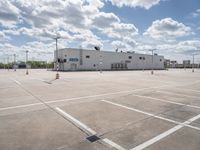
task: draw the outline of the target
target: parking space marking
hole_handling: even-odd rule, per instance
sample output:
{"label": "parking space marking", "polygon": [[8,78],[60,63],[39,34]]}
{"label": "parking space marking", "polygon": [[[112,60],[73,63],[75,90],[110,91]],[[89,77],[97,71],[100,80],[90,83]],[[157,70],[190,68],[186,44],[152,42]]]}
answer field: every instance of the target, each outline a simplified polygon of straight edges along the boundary
{"label": "parking space marking", "polygon": [[110,140],[106,138],[102,140],[103,142],[114,148],[118,150],[127,150],[125,149],[119,145]]}
{"label": "parking space marking", "polygon": [[187,106],[188,107],[200,109],[200,106],[186,104],[178,102],[168,101],[170,100],[165,100],[161,99],[148,96],[145,96],[136,94],[132,94],[132,95],[143,98],[151,99],[157,101],[161,101],[162,102],[174,104],[182,106]]}
{"label": "parking space marking", "polygon": [[0,111],[12,109],[21,108],[33,106],[39,105],[43,105],[43,103],[34,103],[30,104],[22,105],[7,107],[3,108],[0,108]]}
{"label": "parking space marking", "polygon": [[14,79],[10,79],[16,83],[16,84],[20,85],[22,84],[18,81]]}
{"label": "parking space marking", "polygon": [[[189,88],[185,89],[182,88],[181,90],[186,91],[192,91],[198,93],[200,93],[200,90],[188,89]],[[175,87],[172,88],[179,89],[181,88]]]}
{"label": "parking space marking", "polygon": [[200,118],[200,114],[186,121],[182,124],[176,126],[168,130],[153,138],[131,149],[132,150],[141,150],[155,143],[168,136],[184,127],[184,124],[189,124],[196,120]]}
{"label": "parking space marking", "polygon": [[[90,136],[98,134],[94,131],[94,130],[90,128],[86,125],[81,122],[69,114],[64,111],[58,107],[55,108],[55,109],[57,113],[58,113],[74,125],[82,131],[86,133],[86,134]],[[114,148],[118,150],[125,150],[125,149],[121,147],[121,146],[106,138],[105,138],[101,140],[101,139],[100,137],[101,143],[102,143],[106,145],[110,145],[109,146]]]}
{"label": "parking space marking", "polygon": [[155,92],[162,93],[172,95],[182,96],[190,98],[196,98],[200,99],[200,97],[196,96],[186,95],[187,94],[182,94],[178,93],[180,94],[166,91],[162,91],[158,90]]}
{"label": "parking space marking", "polygon": [[170,122],[176,124],[182,125],[193,129],[198,130],[200,131],[200,128],[198,127],[193,126],[186,123],[187,124],[183,123],[170,119],[166,118],[156,115],[155,115],[151,113],[150,113],[137,109],[123,105],[113,102],[105,100],[100,100],[103,102],[104,102],[117,106],[127,109],[133,111],[147,115],[151,117],[152,117],[162,120]]}
{"label": "parking space marking", "polygon": [[[44,103],[31,103],[33,104],[29,104],[14,106],[7,107],[3,108],[0,108],[0,111],[8,110],[12,109],[23,108],[29,107],[37,105],[44,105]],[[97,100],[79,100],[81,101],[76,101],[72,102],[72,104],[79,103],[88,102],[92,102]],[[51,103],[45,102],[46,104],[50,104]],[[71,101],[73,100],[69,100],[67,101]]]}
{"label": "parking space marking", "polygon": [[77,127],[89,135],[96,135],[97,133],[93,130],[78,120],[70,115],[70,114],[67,113],[58,107],[56,107],[55,110],[61,115]]}
{"label": "parking space marking", "polygon": [[[164,86],[157,86],[159,87],[143,88],[137,89],[129,91],[123,91],[108,93],[101,94],[95,95],[84,96],[80,97],[76,97],[72,98],[64,99],[53,100],[45,102],[47,104],[56,103],[69,101],[76,100],[91,98],[100,97],[102,96],[113,95],[117,94],[130,93],[135,91],[146,90],[154,88],[159,88]],[[35,103],[31,104],[25,105],[20,105],[9,107],[0,108],[0,112],[2,110],[7,110],[11,109],[20,108],[29,107],[33,105],[33,106],[35,105],[39,105],[39,104],[43,105],[43,103]]]}

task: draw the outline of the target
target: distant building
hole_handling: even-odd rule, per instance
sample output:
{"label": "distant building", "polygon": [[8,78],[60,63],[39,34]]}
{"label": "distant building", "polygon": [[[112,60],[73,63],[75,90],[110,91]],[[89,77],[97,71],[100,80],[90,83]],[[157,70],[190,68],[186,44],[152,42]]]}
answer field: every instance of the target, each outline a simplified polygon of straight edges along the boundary
{"label": "distant building", "polygon": [[[152,64],[152,55],[140,54],[133,52],[117,52],[119,51],[112,52],[108,51],[92,50],[81,49],[65,48],[66,49],[62,49],[58,50],[58,56],[57,56],[55,51],[55,60],[58,60],[59,64],[57,69],[65,71],[76,70],[101,70],[99,69],[106,70],[132,70],[147,69],[151,69],[152,67],[155,69],[164,69],[164,58],[163,56],[155,55],[153,57],[153,67]],[[54,65],[54,69],[56,69],[56,62]]]}
{"label": "distant building", "polygon": [[166,68],[170,68],[170,59],[165,59],[164,62],[164,67]]}
{"label": "distant building", "polygon": [[191,66],[191,61],[189,60],[183,60],[183,67],[186,68],[190,68]]}
{"label": "distant building", "polygon": [[176,60],[172,60],[174,61],[170,61],[170,64],[171,68],[176,68],[177,63],[178,64]]}

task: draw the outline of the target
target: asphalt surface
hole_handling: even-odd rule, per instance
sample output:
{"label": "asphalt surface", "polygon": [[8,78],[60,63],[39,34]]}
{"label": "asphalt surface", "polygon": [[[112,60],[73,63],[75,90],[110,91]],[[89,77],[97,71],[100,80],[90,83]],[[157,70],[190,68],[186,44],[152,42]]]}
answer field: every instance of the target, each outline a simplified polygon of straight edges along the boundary
{"label": "asphalt surface", "polygon": [[55,76],[56,72],[44,70],[29,70],[29,75],[25,75],[25,70],[10,71],[6,70],[0,70],[0,150],[108,150],[112,149],[125,150],[139,150],[143,149],[148,150],[200,150],[200,70],[196,70],[193,74],[191,69],[182,70],[176,69],[172,69],[168,71],[155,71],[153,76],[149,71],[118,71],[92,72],[60,72],[60,79],[55,80]]}

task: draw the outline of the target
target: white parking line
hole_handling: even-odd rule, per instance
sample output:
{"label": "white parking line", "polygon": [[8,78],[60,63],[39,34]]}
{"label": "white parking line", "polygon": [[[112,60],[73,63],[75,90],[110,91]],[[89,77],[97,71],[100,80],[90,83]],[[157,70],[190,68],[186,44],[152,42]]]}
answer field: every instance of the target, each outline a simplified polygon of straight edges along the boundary
{"label": "white parking line", "polygon": [[182,97],[195,98],[200,99],[200,97],[196,96],[189,95],[177,93],[175,93],[167,91],[162,91],[158,90],[155,92],[162,93],[171,95],[184,96]]}
{"label": "white parking line", "polygon": [[135,147],[130,150],[142,150],[147,147],[157,142],[173,133],[179,130],[185,126],[183,124],[189,124],[194,121],[200,118],[200,114],[186,121],[182,124],[178,125],[170,129],[155,137]]}
{"label": "white parking line", "polygon": [[[157,86],[159,87],[144,88],[132,90],[127,91],[123,91],[108,93],[101,94],[95,95],[91,95],[87,96],[77,97],[65,99],[61,99],[49,101],[45,102],[45,103],[49,104],[54,103],[64,102],[68,101],[77,100],[91,98],[99,97],[104,96],[119,94],[134,92],[135,91],[146,90],[154,88],[160,88],[165,86]],[[11,109],[20,108],[29,107],[33,105],[33,106],[35,105],[39,105],[39,104],[43,105],[43,103],[35,103],[31,104],[25,105],[20,105],[9,107],[0,108],[0,112],[2,110],[7,110]]]}
{"label": "white parking line", "polygon": [[[200,90],[189,89],[187,88],[185,89],[183,88],[180,90],[185,91],[190,91],[198,93],[200,93]],[[175,87],[172,88],[179,89],[181,88]]]}
{"label": "white parking line", "polygon": [[[64,111],[58,107],[55,108],[56,112],[57,112],[73,124],[80,129],[86,133],[91,136],[94,135],[98,134],[94,131],[94,130],[90,128],[86,125],[81,122],[69,114]],[[114,148],[118,150],[126,150],[117,144],[106,138],[102,140],[103,144],[109,145],[109,146]]]}
{"label": "white parking line", "polygon": [[28,107],[33,106],[39,105],[43,105],[43,103],[35,103],[31,104],[28,104],[15,106],[8,107],[2,108],[0,108],[0,111],[13,109],[20,108]]}
{"label": "white parking line", "polygon": [[200,106],[186,104],[178,102],[168,101],[170,100],[165,100],[161,99],[148,96],[146,96],[135,94],[131,94],[137,97],[145,98],[157,101],[161,101],[162,102],[174,104],[182,106],[187,106],[188,107],[200,109]]}
{"label": "white parking line", "polygon": [[22,84],[18,81],[14,79],[10,79],[13,80],[16,84],[20,85]]}
{"label": "white parking line", "polygon": [[118,150],[126,150],[124,148],[110,140],[106,138],[102,140],[104,142],[108,145]]}
{"label": "white parking line", "polygon": [[158,119],[166,121],[177,124],[189,127],[190,128],[195,129],[200,131],[200,128],[193,126],[183,123],[173,120],[159,116],[155,115],[151,113],[150,113],[137,109],[123,105],[113,102],[105,100],[100,100],[102,101],[110,104],[124,108],[129,110],[144,114]]}
{"label": "white parking line", "polygon": [[[27,104],[23,105],[13,106],[2,108],[0,108],[0,111],[8,110],[12,109],[23,108],[34,106],[39,105],[44,105],[44,103],[35,103],[31,104]],[[81,101],[76,101],[72,102],[73,104],[76,103],[90,102],[97,101],[95,100],[79,100]],[[49,102],[44,102],[47,104],[49,104]],[[71,101],[73,100],[69,100],[67,101]]]}
{"label": "white parking line", "polygon": [[78,120],[70,115],[70,114],[67,113],[58,107],[56,107],[55,110],[61,115],[68,120],[73,124],[78,127],[78,128],[82,130],[89,135],[96,135],[97,133],[93,130]]}

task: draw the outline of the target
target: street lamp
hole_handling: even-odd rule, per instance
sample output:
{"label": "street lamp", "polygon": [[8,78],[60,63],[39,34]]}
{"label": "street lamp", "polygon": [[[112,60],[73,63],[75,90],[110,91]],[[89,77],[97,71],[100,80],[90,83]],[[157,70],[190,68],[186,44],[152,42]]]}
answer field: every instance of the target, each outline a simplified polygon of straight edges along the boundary
{"label": "street lamp", "polygon": [[29,74],[28,69],[28,64],[27,66],[28,60],[28,52],[30,51],[26,50],[26,75],[28,75]]}
{"label": "street lamp", "polygon": [[143,73],[145,68],[144,61],[145,63],[145,57],[142,57],[143,65]]}
{"label": "street lamp", "polygon": [[152,53],[152,68],[151,73],[153,76],[154,72],[154,65],[153,67],[154,63],[154,51],[157,49],[150,49],[149,51],[153,52]]}
{"label": "street lamp", "polygon": [[57,42],[58,44],[58,39],[62,38],[59,36],[58,36],[54,38],[56,42],[56,68],[57,72],[56,75],[56,79],[59,79],[59,72],[58,74],[59,66],[58,62],[59,64],[58,59],[58,46]]}
{"label": "street lamp", "polygon": [[9,56],[7,56],[7,68],[9,72]]}
{"label": "street lamp", "polygon": [[4,64],[4,69],[6,69],[6,61],[4,56],[3,60]]}
{"label": "street lamp", "polygon": [[[193,73],[194,71],[194,63],[195,55],[199,55],[197,53],[193,53],[192,55],[193,59],[192,70]],[[199,51],[199,50],[198,49],[198,51]]]}
{"label": "street lamp", "polygon": [[14,71],[16,71],[16,54],[12,55],[14,56]]}
{"label": "street lamp", "polygon": [[192,72],[194,72],[194,58],[195,54],[193,54],[193,61],[192,68]]}
{"label": "street lamp", "polygon": [[99,70],[101,74],[102,72],[102,68],[103,62],[101,53],[100,48],[99,46],[96,46],[94,47],[96,51],[99,51]]}

